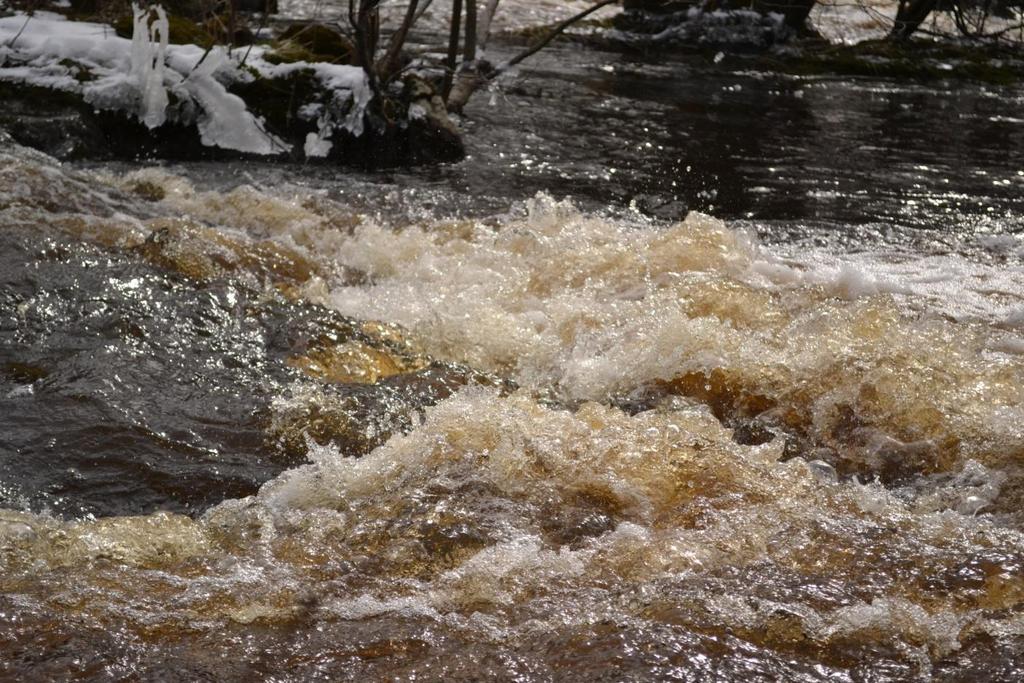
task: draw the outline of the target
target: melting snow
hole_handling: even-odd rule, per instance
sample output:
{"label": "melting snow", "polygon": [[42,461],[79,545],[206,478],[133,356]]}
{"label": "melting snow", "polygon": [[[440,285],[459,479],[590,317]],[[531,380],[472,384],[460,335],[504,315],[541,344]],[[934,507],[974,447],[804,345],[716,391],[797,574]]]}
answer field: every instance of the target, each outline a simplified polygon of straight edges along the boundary
{"label": "melting snow", "polygon": [[[0,80],[15,81],[82,94],[85,101],[98,108],[129,112],[151,129],[163,125],[169,118],[183,115],[168,108],[170,96],[193,105],[199,113],[196,122],[204,145],[257,154],[273,154],[290,151],[289,145],[265,129],[263,121],[248,111],[243,100],[227,91],[229,84],[253,78],[240,67],[243,52],[216,47],[208,52],[197,46],[168,44],[168,21],[163,8],[156,7],[156,19],[150,23],[151,11],[134,6],[134,33],[131,41],[117,36],[111,26],[87,22],[72,22],[55,13],[37,12],[30,18],[21,12],[0,19]],[[324,87],[333,93],[334,103],[351,103],[344,115],[322,127],[323,132],[339,126],[357,136],[363,133],[363,114],[372,95],[362,70],[356,67],[298,62],[286,65],[273,65],[263,59],[265,49],[257,46],[250,50],[246,65],[264,77],[279,77],[301,69],[311,69]],[[95,77],[82,83],[76,77],[83,69]],[[311,150],[324,153],[330,143],[323,141]]]}

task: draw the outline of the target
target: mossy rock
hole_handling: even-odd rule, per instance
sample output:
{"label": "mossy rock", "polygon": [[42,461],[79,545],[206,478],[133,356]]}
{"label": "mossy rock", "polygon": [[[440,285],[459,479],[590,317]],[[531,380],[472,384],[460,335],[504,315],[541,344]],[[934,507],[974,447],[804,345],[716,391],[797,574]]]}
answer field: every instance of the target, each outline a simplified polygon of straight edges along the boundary
{"label": "mossy rock", "polygon": [[291,26],[283,32],[275,43],[273,50],[265,55],[265,59],[273,63],[316,62],[324,62],[338,64],[351,64],[355,49],[351,42],[341,33],[322,24],[306,23]]}
{"label": "mossy rock", "polygon": [[[159,4],[164,8],[167,13],[196,20],[201,20],[208,14],[215,5],[207,0],[160,0]],[[131,3],[126,0],[70,0],[72,9],[78,12],[87,12],[100,13],[113,11],[130,13]]]}
{"label": "mossy rock", "polygon": [[152,182],[143,180],[132,183],[129,188],[132,193],[148,201],[155,202],[162,201],[166,196],[166,192],[164,188]]}
{"label": "mossy rock", "polygon": [[311,63],[324,60],[320,59],[318,55],[299,45],[285,41],[275,43],[274,48],[263,55],[264,60],[272,64],[291,64],[299,62]]}
{"label": "mossy rock", "polygon": [[962,79],[1004,85],[1019,83],[1024,77],[1024,62],[1019,54],[1011,53],[996,46],[971,46],[940,41],[922,40],[901,41],[873,40],[850,46],[828,46],[808,49],[797,55],[787,55],[777,62],[775,57],[767,59],[775,69],[785,72],[810,75],[827,74],[920,80]]}
{"label": "mossy rock", "polygon": [[70,0],[69,15],[77,19],[90,19],[102,20],[117,16],[130,9],[129,3],[109,0]]}
{"label": "mossy rock", "polygon": [[[127,18],[128,36],[131,32],[131,19],[132,15],[131,4],[128,0],[70,0],[70,7],[66,9],[67,16],[75,20],[80,20],[114,24],[121,23]],[[169,16],[175,16],[198,22],[203,21],[210,13],[214,5],[206,0],[161,0],[160,4],[166,11]],[[57,7],[57,11],[66,12]]]}
{"label": "mossy rock", "polygon": [[[194,44],[205,48],[215,43],[215,38],[202,24],[176,14],[168,14],[169,42],[173,44]],[[133,33],[133,17],[129,14],[120,17],[114,21],[113,26],[117,35],[126,38],[131,38]]]}

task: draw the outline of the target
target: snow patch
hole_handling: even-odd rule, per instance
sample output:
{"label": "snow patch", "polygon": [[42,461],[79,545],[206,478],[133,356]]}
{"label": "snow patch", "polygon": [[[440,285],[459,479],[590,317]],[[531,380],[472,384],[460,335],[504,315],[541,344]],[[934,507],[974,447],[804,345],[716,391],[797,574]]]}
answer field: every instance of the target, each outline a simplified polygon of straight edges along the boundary
{"label": "snow patch", "polygon": [[[118,38],[111,26],[87,22],[72,22],[55,13],[38,12],[30,17],[20,11],[0,20],[0,79],[82,94],[84,100],[99,109],[126,111],[152,130],[170,121],[197,124],[203,144],[248,153],[267,155],[291,151],[289,145],[266,130],[262,119],[251,114],[243,100],[227,91],[231,83],[251,80],[253,70],[261,77],[274,78],[309,69],[331,97],[320,116],[319,132],[304,145],[308,155],[323,156],[330,150],[330,142],[324,139],[339,127],[358,137],[364,132],[364,113],[373,95],[362,69],[350,66],[301,62],[277,66],[262,59],[267,49],[258,46],[234,52],[218,47],[208,52],[197,46],[169,44],[167,14],[160,6],[147,10],[133,4],[133,39]],[[84,71],[93,78],[81,82],[76,77]],[[244,70],[240,63],[247,52],[249,56]],[[180,104],[170,106],[173,97]]]}

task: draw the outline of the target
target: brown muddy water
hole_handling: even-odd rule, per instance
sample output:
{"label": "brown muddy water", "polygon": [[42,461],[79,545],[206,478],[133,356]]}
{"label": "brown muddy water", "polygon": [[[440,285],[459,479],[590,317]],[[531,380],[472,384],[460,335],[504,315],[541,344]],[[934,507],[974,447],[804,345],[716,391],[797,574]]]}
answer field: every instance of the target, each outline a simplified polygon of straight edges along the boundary
{"label": "brown muddy water", "polygon": [[326,168],[245,164],[63,164],[3,140],[0,159],[0,678],[12,680],[489,680],[1014,681],[1024,675],[1024,222],[1023,91],[960,83],[908,84],[880,80],[796,79],[703,63],[646,64],[599,52],[559,47],[472,104],[465,123],[471,158],[451,166],[370,174]]}

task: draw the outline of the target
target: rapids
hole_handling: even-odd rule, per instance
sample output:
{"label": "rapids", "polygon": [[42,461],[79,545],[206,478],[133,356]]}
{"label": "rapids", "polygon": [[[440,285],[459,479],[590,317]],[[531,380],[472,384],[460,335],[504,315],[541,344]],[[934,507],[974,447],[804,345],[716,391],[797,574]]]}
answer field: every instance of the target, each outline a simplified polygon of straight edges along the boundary
{"label": "rapids", "polygon": [[[1019,106],[1020,92],[787,78],[714,72],[682,62],[680,81],[668,82],[669,66],[607,64],[612,56],[568,51],[541,60],[528,77],[472,105],[467,123],[472,158],[453,167],[374,173],[252,165],[66,164],[0,140],[0,678],[78,680],[1017,680],[1024,674],[1024,253],[1016,127],[967,117],[970,163],[901,119],[907,101],[940,97],[939,117],[954,118],[987,97],[993,111]],[[766,114],[757,139],[740,133],[752,120],[715,120],[719,137],[692,138],[687,123],[732,110],[754,87],[789,102]],[[852,110],[836,137],[795,146],[785,116],[828,122]],[[544,93],[564,90],[583,71],[592,79],[570,95],[609,118],[586,122]],[[894,158],[893,172],[870,176],[872,144]],[[856,151],[845,165],[828,154],[837,139]],[[875,139],[882,117],[908,136]],[[525,102],[537,109],[524,136],[517,108]],[[662,83],[635,100],[646,79]]]}

